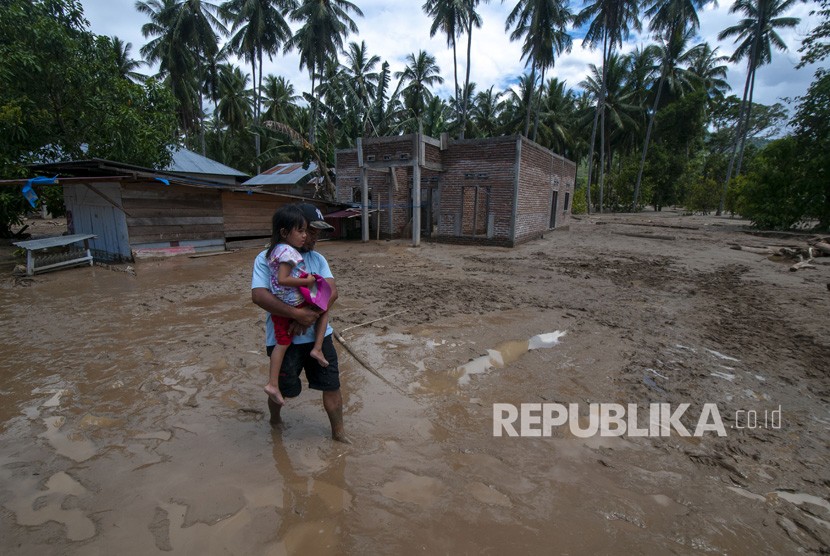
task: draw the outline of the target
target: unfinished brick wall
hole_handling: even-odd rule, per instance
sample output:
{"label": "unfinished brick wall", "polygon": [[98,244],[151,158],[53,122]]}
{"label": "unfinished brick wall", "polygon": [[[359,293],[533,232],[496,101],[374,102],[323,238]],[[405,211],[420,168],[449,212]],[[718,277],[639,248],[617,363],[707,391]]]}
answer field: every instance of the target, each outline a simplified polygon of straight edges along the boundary
{"label": "unfinished brick wall", "polygon": [[[521,136],[451,141],[442,152],[436,139],[425,138],[423,150],[424,159],[421,171],[422,227],[428,236],[438,241],[500,245],[510,246],[537,238],[551,227],[551,210],[555,211],[555,228],[568,226],[573,198],[575,164]],[[412,216],[411,195],[413,169],[410,163],[416,155],[413,134],[400,137],[369,138],[363,140],[363,155],[367,168],[372,208],[381,208],[380,227],[382,237],[401,237]],[[360,172],[355,148],[337,152],[337,199],[343,202],[359,202]],[[396,189],[390,169],[394,165],[397,182]],[[555,193],[557,206],[552,207]],[[431,198],[431,211],[427,206]]]}
{"label": "unfinished brick wall", "polygon": [[[516,154],[516,137],[502,137],[497,138],[452,141],[443,153],[444,172],[441,178],[441,208],[438,227],[438,239],[449,241],[460,241],[464,238],[480,243],[510,242]],[[474,207],[475,197],[475,188],[478,188],[478,206]],[[476,226],[476,237],[473,238],[473,219]]]}
{"label": "unfinished brick wall", "polygon": [[357,163],[357,149],[336,150],[335,157],[336,187],[336,201],[344,203],[352,203],[352,192],[354,187],[360,187],[360,170]]}
{"label": "unfinished brick wall", "polygon": [[540,237],[549,227],[554,184],[554,157],[551,152],[537,144],[522,137],[520,164],[519,185],[514,242],[520,243]]}

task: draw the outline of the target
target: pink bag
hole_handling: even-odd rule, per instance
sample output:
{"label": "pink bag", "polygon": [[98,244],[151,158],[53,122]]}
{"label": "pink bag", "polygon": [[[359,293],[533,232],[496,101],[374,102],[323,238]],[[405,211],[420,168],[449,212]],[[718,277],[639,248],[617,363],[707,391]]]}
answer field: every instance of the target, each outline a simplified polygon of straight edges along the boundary
{"label": "pink bag", "polygon": [[[325,279],[320,276],[315,274],[316,283],[309,288],[300,286],[300,292],[307,303],[315,306],[322,311],[326,311],[328,306],[331,295],[331,288]],[[307,277],[308,273],[302,273],[300,277]]]}

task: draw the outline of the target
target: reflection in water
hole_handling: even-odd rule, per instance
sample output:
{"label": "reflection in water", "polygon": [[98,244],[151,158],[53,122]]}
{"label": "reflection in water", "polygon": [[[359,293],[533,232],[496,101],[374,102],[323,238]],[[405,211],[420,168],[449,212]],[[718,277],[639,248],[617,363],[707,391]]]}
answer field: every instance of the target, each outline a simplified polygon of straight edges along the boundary
{"label": "reflection in water", "polygon": [[273,429],[273,456],[277,471],[282,480],[283,488],[283,508],[277,536],[280,549],[289,554],[340,554],[344,552],[345,533],[344,529],[347,513],[352,507],[352,496],[346,489],[344,473],[347,455],[332,448],[325,454],[324,469],[315,473],[312,466],[295,466],[288,451],[304,449],[295,443],[287,448],[282,429]]}

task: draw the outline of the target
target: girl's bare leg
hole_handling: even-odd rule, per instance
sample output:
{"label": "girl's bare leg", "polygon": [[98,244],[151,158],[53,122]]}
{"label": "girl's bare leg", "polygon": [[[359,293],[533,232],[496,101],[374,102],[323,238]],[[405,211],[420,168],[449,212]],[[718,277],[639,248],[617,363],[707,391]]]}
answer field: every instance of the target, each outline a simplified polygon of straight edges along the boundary
{"label": "girl's bare leg", "polygon": [[289,346],[277,344],[274,348],[271,355],[269,371],[269,382],[264,388],[270,399],[279,406],[284,405],[285,401],[279,390],[278,383],[278,379],[281,366],[284,356]]}
{"label": "girl's bare leg", "polygon": [[316,322],[315,335],[315,343],[309,355],[319,362],[322,367],[327,367],[329,363],[325,358],[322,350],[322,346],[328,322],[328,312],[323,312]]}

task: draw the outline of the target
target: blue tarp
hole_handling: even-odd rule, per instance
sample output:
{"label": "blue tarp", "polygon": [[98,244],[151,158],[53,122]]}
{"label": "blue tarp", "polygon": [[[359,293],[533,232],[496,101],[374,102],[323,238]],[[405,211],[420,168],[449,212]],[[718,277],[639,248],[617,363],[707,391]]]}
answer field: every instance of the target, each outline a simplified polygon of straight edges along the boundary
{"label": "blue tarp", "polygon": [[51,185],[56,183],[57,176],[53,177],[54,178],[38,177],[29,179],[22,189],[22,193],[33,208],[35,208],[38,197],[32,186],[35,185]]}

